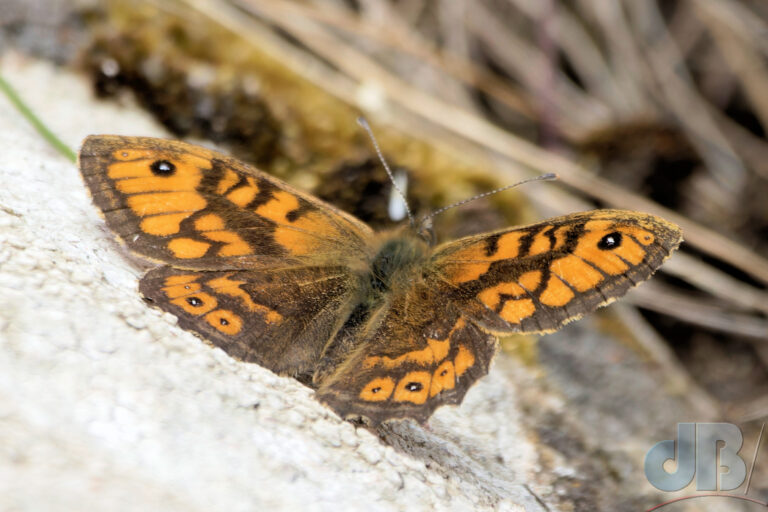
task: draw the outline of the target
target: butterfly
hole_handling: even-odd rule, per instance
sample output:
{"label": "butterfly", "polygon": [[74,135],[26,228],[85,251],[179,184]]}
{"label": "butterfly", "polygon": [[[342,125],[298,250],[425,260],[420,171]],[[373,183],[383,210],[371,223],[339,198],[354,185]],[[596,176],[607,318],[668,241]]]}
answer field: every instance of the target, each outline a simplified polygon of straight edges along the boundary
{"label": "butterfly", "polygon": [[177,316],[179,324],[240,360],[259,364],[279,374],[293,376],[315,388],[317,398],[345,419],[361,419],[374,427],[385,420],[411,418],[422,423],[442,404],[459,404],[472,384],[487,373],[497,345],[497,335],[550,332],[619,297],[636,284],[649,278],[682,240],[680,228],[654,215],[622,210],[596,210],[553,218],[539,223],[470,236],[436,246],[410,225],[378,233],[356,218],[253,167],[212,150],[181,142],[151,138],[99,135],[86,138],[79,154],[79,167],[93,199],[109,226],[133,253],[160,264],[141,278],[139,291],[150,304]]}

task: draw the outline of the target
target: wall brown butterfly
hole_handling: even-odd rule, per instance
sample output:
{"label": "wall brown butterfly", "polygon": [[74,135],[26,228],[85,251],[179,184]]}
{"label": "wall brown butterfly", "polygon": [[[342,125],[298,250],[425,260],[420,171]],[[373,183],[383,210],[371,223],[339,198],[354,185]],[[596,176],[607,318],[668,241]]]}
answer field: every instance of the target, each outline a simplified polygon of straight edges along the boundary
{"label": "wall brown butterfly", "polygon": [[424,422],[440,404],[459,404],[470,386],[487,371],[496,349],[496,335],[552,331],[615,299],[652,274],[682,241],[680,228],[653,215],[621,210],[595,210],[464,238],[433,247],[410,227],[375,233],[361,221],[248,165],[214,151],[177,141],[104,135],[87,137],[78,156],[82,175],[106,222],[132,252],[161,264],[141,278],[140,291],[150,303],[177,316],[181,326],[198,334],[232,356],[308,382],[316,391],[317,397],[344,418],[362,418],[373,426],[390,419],[409,418]]}

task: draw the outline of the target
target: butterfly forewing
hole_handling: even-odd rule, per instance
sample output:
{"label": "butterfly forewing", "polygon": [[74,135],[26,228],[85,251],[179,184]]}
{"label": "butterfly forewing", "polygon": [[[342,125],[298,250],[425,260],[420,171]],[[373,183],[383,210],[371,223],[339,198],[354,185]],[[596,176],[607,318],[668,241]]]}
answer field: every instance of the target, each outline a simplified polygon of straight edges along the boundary
{"label": "butterfly forewing", "polygon": [[118,234],[131,250],[145,257],[186,268],[211,269],[249,266],[255,260],[308,260],[320,255],[327,257],[362,258],[372,232],[364,223],[266,174],[222,154],[200,147],[180,142],[138,137],[92,136],[85,140],[79,156],[81,170],[96,205],[100,207],[110,228]]}
{"label": "butterfly forewing", "polygon": [[649,278],[682,240],[679,228],[653,215],[617,210],[597,210],[564,216],[529,226],[470,237],[446,244],[436,250],[431,263],[431,280],[446,291],[444,296],[486,329],[498,333],[551,331],[623,295],[636,284]]}

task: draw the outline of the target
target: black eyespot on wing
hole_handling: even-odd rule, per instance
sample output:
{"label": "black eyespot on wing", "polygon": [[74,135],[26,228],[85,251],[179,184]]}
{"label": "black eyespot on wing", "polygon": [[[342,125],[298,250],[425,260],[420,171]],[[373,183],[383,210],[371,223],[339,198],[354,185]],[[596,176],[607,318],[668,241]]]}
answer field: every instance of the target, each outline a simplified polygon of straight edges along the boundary
{"label": "black eyespot on wing", "polygon": [[153,162],[150,166],[152,173],[158,176],[170,176],[174,174],[177,167],[172,163],[166,160],[158,160]]}
{"label": "black eyespot on wing", "polygon": [[230,324],[230,322],[226,319],[222,317],[219,321],[222,326],[226,326]]}
{"label": "black eyespot on wing", "polygon": [[186,300],[188,304],[194,307],[199,307],[203,305],[203,301],[197,297],[188,297]]}
{"label": "black eyespot on wing", "polygon": [[621,246],[622,240],[622,234],[618,232],[613,232],[608,234],[601,238],[597,245],[600,250],[612,250],[617,248]]}
{"label": "black eyespot on wing", "polygon": [[374,387],[376,388],[372,388],[370,391],[375,394],[381,391],[382,388],[380,387]]}
{"label": "black eyespot on wing", "polygon": [[412,392],[416,392],[421,391],[423,386],[421,383],[417,382],[409,382],[405,387],[406,390]]}

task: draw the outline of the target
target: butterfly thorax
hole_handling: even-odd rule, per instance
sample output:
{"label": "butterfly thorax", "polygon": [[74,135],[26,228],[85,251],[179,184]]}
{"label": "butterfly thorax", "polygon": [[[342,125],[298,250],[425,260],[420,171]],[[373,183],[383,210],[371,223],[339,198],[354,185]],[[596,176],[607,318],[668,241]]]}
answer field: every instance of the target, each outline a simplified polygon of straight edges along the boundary
{"label": "butterfly thorax", "polygon": [[369,274],[367,279],[374,294],[384,293],[409,282],[413,279],[416,269],[422,268],[426,260],[429,250],[427,243],[410,229],[403,229],[381,235],[381,241],[375,254],[370,261]]}

